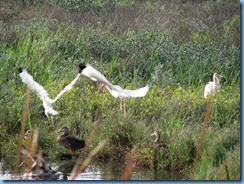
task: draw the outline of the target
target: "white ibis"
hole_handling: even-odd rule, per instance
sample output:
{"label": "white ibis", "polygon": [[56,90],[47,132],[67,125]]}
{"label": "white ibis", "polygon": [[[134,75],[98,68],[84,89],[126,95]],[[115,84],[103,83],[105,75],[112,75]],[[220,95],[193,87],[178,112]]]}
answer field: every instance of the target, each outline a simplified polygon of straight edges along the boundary
{"label": "white ibis", "polygon": [[216,92],[218,92],[220,88],[220,82],[219,78],[222,77],[224,77],[216,73],[214,73],[213,76],[213,81],[207,82],[209,83],[205,86],[204,93],[204,98],[207,99],[207,96],[212,94],[216,94]]}
{"label": "white ibis", "polygon": [[123,89],[119,86],[117,85],[113,85],[108,81],[106,77],[90,65],[89,64],[85,65],[82,62],[79,66],[80,70],[81,73],[92,80],[102,83],[100,86],[98,90],[98,93],[100,93],[104,86],[105,86],[112,96],[116,98],[120,98],[121,102],[120,105],[120,109],[122,112],[123,100],[124,102],[124,113],[126,112],[125,107],[125,99],[130,98],[142,97],[146,95],[149,89],[148,85],[144,87],[134,90],[129,90]]}
{"label": "white ibis", "polygon": [[76,82],[78,79],[80,75],[80,73],[78,73],[78,74],[74,80],[69,84],[53,99],[51,99],[48,95],[47,91],[38,83],[33,79],[33,78],[25,69],[19,68],[19,75],[23,82],[27,84],[27,85],[31,90],[36,92],[36,93],[40,98],[43,102],[43,106],[45,110],[45,114],[49,119],[49,115],[50,115],[52,122],[53,125],[53,115],[57,115],[58,113],[57,111],[53,109],[53,106],[56,101],[66,92],[69,91]]}

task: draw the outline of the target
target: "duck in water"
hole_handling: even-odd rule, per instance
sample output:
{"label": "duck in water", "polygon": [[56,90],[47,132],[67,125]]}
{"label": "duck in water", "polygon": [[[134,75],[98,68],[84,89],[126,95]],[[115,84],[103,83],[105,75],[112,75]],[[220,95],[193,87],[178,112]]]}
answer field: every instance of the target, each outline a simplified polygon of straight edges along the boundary
{"label": "duck in water", "polygon": [[62,172],[56,171],[51,168],[44,160],[42,157],[43,156],[36,155],[32,156],[32,154],[28,151],[22,148],[21,153],[27,157],[31,160],[31,164],[29,168],[27,163],[24,161],[19,165],[19,167],[24,166],[25,170],[25,172],[23,175],[23,179],[27,179],[32,178],[41,179],[46,180],[44,179],[51,180],[49,179],[56,180],[66,180],[67,178]]}
{"label": "duck in water", "polygon": [[160,135],[159,131],[155,130],[157,131],[153,131],[155,132],[151,134],[151,136],[155,136],[155,139],[154,144],[156,147],[160,147],[167,148],[167,144],[165,143],[161,143],[160,140]]}
{"label": "duck in water", "polygon": [[63,134],[58,137],[57,140],[58,144],[59,144],[65,147],[65,148],[69,150],[70,154],[71,154],[75,151],[79,149],[81,149],[85,147],[86,145],[84,140],[80,140],[73,136],[69,135],[68,128],[65,126],[64,126],[57,132],[63,132]]}

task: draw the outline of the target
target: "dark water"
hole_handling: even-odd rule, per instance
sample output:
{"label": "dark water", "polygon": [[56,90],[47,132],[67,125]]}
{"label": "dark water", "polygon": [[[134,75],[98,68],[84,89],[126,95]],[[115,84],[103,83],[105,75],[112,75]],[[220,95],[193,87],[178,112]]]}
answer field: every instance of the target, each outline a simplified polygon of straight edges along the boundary
{"label": "dark water", "polygon": [[[76,178],[76,180],[120,180],[125,167],[124,163],[118,163],[107,161],[108,162],[100,161],[91,161],[89,165],[84,172],[79,174]],[[182,174],[175,172],[170,172],[162,170],[155,170],[147,168],[134,168],[133,172],[129,178],[129,180],[183,180],[187,179]],[[1,159],[0,166],[0,180],[29,180],[36,179],[28,175],[24,174],[18,176],[14,178],[12,174],[13,172],[15,157],[9,157],[7,158]],[[69,179],[69,175],[73,168],[77,159],[55,160],[49,159],[45,159],[51,168],[62,173],[62,174],[66,176],[65,179]],[[42,178],[43,180],[47,179],[50,180],[50,178]]]}

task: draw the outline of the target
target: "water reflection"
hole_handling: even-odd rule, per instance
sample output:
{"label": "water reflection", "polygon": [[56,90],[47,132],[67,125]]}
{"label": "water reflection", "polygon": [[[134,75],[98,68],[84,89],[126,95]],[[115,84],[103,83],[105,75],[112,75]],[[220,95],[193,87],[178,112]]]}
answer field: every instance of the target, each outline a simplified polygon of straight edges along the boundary
{"label": "water reflection", "polygon": [[[88,167],[86,168],[84,172],[79,174],[76,178],[76,180],[120,180],[125,167],[124,163],[119,163],[108,161],[92,161]],[[135,168],[129,179],[132,180],[180,180],[184,179],[182,175],[178,173],[173,172],[169,172],[162,170],[156,170],[145,168]],[[46,162],[55,170],[62,173],[62,179],[69,179],[69,176],[74,166],[77,159],[54,160],[50,158],[46,158]],[[13,156],[11,159],[7,158],[1,159],[0,166],[0,180],[12,180],[13,176],[12,174],[14,166],[14,161]],[[25,174],[26,175],[17,176],[14,180],[33,179],[38,179]],[[43,180],[49,179],[49,180],[54,178],[39,178]]]}

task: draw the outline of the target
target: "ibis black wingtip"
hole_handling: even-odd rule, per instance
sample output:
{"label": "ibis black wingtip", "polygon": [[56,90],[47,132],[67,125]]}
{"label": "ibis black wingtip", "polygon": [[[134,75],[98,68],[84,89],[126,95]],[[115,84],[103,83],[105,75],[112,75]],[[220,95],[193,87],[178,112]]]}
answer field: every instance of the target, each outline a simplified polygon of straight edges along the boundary
{"label": "ibis black wingtip", "polygon": [[20,68],[18,69],[19,73],[22,73],[24,71],[22,70],[24,69]]}
{"label": "ibis black wingtip", "polygon": [[79,66],[79,72],[80,74],[83,70],[84,69],[86,68],[86,65],[82,63],[81,63],[77,66]]}

